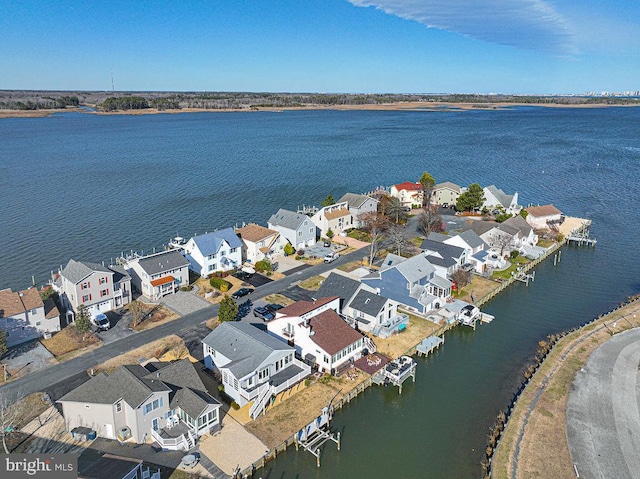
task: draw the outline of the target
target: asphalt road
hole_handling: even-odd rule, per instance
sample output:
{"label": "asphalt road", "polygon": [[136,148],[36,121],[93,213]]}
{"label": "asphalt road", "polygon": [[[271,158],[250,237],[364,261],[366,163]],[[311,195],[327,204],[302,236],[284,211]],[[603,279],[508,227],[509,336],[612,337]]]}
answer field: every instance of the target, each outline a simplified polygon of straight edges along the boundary
{"label": "asphalt road", "polygon": [[640,329],[633,329],[616,335],[597,349],[591,356],[588,362],[576,375],[567,403],[567,433],[569,446],[572,458],[581,479],[624,479],[628,478],[640,479],[640,373],[639,369],[640,353]]}
{"label": "asphalt road", "polygon": [[[5,395],[12,401],[21,396],[44,390],[64,391],[64,381],[76,381],[79,374],[108,360],[137,348],[148,343],[172,334],[177,334],[182,337],[193,337],[194,330],[203,331],[200,327],[202,323],[218,314],[218,306],[214,305],[183,316],[175,320],[145,331],[135,333],[115,340],[83,355],[67,361],[42,370],[36,371],[0,387],[0,395]],[[364,256],[368,254],[366,249],[361,249],[349,254],[342,256],[330,264],[322,264],[304,269],[294,273],[278,281],[270,282],[259,287],[249,296],[252,301],[285,290],[294,283],[330,270],[354,260],[360,260]],[[249,315],[249,319],[253,320],[253,316]]]}

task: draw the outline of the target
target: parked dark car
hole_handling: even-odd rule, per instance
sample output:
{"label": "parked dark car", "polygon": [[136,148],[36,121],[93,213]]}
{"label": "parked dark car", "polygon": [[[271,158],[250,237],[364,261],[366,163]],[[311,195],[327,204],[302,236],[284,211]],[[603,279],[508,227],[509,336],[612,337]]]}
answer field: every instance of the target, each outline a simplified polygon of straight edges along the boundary
{"label": "parked dark car", "polygon": [[253,275],[252,273],[248,273],[244,271],[240,270],[235,273],[234,276],[244,281],[252,277]]}
{"label": "parked dark car", "polygon": [[259,317],[263,319],[265,321],[269,321],[273,319],[275,317],[273,313],[269,311],[266,307],[256,307],[253,309],[253,313],[254,317]]}
{"label": "parked dark car", "polygon": [[247,295],[251,294],[254,290],[251,288],[241,288],[230,296],[234,299],[238,299]]}
{"label": "parked dark car", "polygon": [[283,308],[285,306],[275,303],[265,304],[265,308],[272,313],[275,314],[275,312]]}

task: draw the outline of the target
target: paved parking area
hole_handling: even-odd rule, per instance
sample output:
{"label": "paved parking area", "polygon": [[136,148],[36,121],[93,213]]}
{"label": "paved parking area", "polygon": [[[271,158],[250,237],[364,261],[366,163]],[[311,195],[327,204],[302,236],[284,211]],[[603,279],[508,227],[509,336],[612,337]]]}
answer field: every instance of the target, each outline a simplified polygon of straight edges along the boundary
{"label": "paved parking area", "polygon": [[640,329],[634,329],[616,335],[597,349],[591,356],[585,366],[577,373],[567,401],[567,436],[572,458],[576,466],[580,478],[627,478],[640,479],[640,373],[638,364],[640,359]]}
{"label": "paved parking area", "polygon": [[3,362],[8,372],[12,375],[17,375],[21,376],[31,372],[47,368],[57,362],[51,353],[37,340],[34,340],[11,348]]}
{"label": "paved parking area", "polygon": [[211,304],[205,300],[190,292],[184,291],[179,291],[177,292],[163,297],[161,303],[181,316],[198,311],[204,308],[211,306]]}

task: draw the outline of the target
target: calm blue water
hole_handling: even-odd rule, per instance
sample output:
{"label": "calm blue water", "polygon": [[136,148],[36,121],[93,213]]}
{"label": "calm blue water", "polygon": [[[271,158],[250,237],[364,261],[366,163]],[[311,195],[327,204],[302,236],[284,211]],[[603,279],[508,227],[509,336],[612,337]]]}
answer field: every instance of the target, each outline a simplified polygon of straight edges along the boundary
{"label": "calm blue water", "polygon": [[592,235],[600,241],[595,249],[565,248],[560,266],[548,262],[539,267],[535,284],[514,286],[484,308],[498,319],[476,331],[456,329],[438,354],[420,363],[416,385],[407,386],[399,398],[395,389],[371,389],[335,417],[335,427],[345,431],[342,452],[327,446],[320,471],[309,454],[287,452],[263,473],[268,478],[408,477],[453,478],[477,477],[489,426],[500,409],[504,409],[519,381],[520,371],[535,351],[538,339],[585,321],[640,290],[640,260],[637,243],[640,220],[640,108],[562,109],[532,107],[495,111],[434,112],[352,112],[216,113],[134,116],[57,115],[50,118],[0,120],[0,218],[6,244],[0,251],[0,287],[28,287],[31,275],[43,283],[51,271],[71,258],[105,262],[129,249],[150,251],[177,234],[188,236],[243,221],[264,223],[277,208],[319,203],[330,192],[336,199],[346,191],[363,192],[379,185],[418,179],[424,169],[441,182],[496,184],[507,192],[519,191],[521,204],[552,202],[567,214],[593,219]]}

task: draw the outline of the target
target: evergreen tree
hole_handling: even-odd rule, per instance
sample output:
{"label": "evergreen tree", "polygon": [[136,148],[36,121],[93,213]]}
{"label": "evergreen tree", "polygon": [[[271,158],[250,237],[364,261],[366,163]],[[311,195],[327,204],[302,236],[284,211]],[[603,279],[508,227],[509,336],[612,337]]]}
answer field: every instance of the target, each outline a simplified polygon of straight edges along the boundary
{"label": "evergreen tree", "polygon": [[89,313],[83,304],[78,307],[76,314],[74,325],[76,329],[79,333],[85,334],[90,330]]}
{"label": "evergreen tree", "polygon": [[235,300],[227,295],[221,300],[219,307],[219,321],[223,322],[228,321],[236,321],[238,313],[238,306]]}
{"label": "evergreen tree", "polygon": [[459,196],[456,205],[456,209],[459,211],[469,211],[475,208],[480,208],[485,200],[484,193],[482,187],[476,183],[469,185],[468,189]]}

